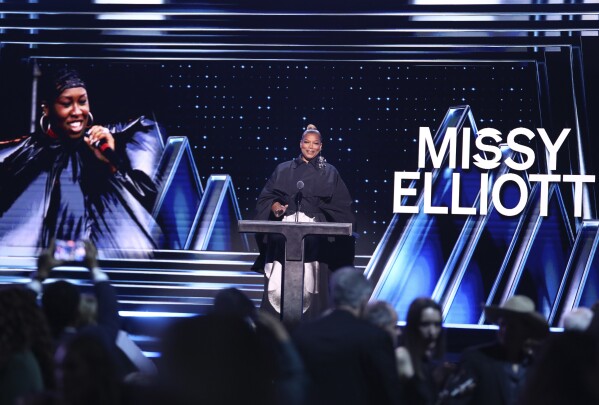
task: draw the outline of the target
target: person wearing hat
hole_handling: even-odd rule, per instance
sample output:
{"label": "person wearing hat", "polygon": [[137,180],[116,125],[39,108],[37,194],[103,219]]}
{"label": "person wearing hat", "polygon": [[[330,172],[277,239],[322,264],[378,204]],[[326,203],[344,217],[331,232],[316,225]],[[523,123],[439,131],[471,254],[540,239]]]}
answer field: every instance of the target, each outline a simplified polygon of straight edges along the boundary
{"label": "person wearing hat", "polygon": [[471,393],[455,403],[466,404],[505,405],[515,404],[534,355],[534,347],[549,334],[549,327],[545,317],[536,311],[534,302],[528,297],[521,295],[513,295],[502,306],[488,306],[484,308],[485,315],[488,322],[497,324],[499,328],[496,341],[492,343],[470,348],[464,351],[460,364],[460,368],[464,374],[473,378],[475,386]]}
{"label": "person wearing hat", "polygon": [[32,134],[0,143],[0,252],[12,252],[15,248],[36,257],[39,248],[47,248],[52,239],[75,240],[91,240],[101,252],[109,250],[117,255],[125,249],[141,252],[156,248],[161,233],[150,213],[158,192],[151,177],[153,169],[149,163],[159,159],[157,140],[147,135],[154,124],[139,119],[131,123],[105,126],[94,123],[87,85],[78,72],[71,69],[61,69],[48,78],[43,76],[40,88],[41,100],[41,116],[38,130]]}

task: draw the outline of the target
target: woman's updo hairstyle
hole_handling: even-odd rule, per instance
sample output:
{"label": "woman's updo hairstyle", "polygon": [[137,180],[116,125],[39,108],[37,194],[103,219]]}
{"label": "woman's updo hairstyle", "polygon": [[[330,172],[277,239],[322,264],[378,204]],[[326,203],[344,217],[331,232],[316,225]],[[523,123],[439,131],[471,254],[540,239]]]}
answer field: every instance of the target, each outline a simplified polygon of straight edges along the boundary
{"label": "woman's updo hairstyle", "polygon": [[305,131],[304,131],[302,135],[302,139],[307,135],[312,133],[318,135],[319,138],[321,138],[321,135],[317,128],[314,124],[308,124]]}

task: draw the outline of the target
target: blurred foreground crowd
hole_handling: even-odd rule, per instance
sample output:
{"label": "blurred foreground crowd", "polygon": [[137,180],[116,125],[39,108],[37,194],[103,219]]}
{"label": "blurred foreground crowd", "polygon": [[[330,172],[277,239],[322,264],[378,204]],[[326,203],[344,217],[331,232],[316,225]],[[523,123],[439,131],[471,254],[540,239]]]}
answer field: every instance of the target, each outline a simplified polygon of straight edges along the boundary
{"label": "blurred foreground crowd", "polygon": [[499,326],[496,341],[464,350],[455,360],[447,357],[441,307],[435,301],[423,297],[413,301],[408,311],[404,328],[397,327],[398,317],[393,307],[384,301],[368,302],[373,287],[362,273],[349,266],[333,272],[330,290],[331,308],[315,320],[306,321],[289,331],[277,318],[261,311],[238,289],[226,289],[217,293],[210,314],[179,319],[167,327],[160,339],[160,359],[149,360],[121,327],[116,293],[107,276],[98,266],[95,247],[86,241],[86,253],[82,265],[88,268],[94,294],[82,294],[78,286],[63,280],[51,280],[51,269],[64,264],[54,258],[53,247],[41,253],[36,271],[28,284],[4,286],[0,289],[0,405],[149,404],[277,404],[292,405],[315,404],[492,404],[599,404],[599,317],[594,317],[594,309],[578,308],[564,318],[564,332],[550,333],[547,323],[528,297],[515,295],[500,306],[485,307],[486,320]]}

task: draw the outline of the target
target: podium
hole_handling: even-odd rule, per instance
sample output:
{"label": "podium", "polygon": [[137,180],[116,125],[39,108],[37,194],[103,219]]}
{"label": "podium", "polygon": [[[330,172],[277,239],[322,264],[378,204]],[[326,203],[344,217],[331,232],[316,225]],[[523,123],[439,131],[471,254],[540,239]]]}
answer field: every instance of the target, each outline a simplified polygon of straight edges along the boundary
{"label": "podium", "polygon": [[304,264],[304,238],[308,235],[327,235],[332,236],[337,235],[352,236],[352,223],[300,222],[264,221],[254,220],[238,220],[238,230],[242,233],[272,233],[284,235],[285,241],[285,261],[283,265],[281,315],[283,323],[288,327],[292,327],[300,321],[302,313],[303,299]]}

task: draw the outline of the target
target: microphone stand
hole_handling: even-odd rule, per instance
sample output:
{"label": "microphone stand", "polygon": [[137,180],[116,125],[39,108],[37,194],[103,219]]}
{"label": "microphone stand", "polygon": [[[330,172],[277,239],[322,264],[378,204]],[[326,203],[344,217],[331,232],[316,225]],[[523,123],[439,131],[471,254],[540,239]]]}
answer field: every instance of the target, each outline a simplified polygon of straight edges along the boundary
{"label": "microphone stand", "polygon": [[297,195],[296,198],[296,206],[295,221],[297,224],[299,217],[299,213],[301,206],[301,199],[302,197],[301,190],[299,190]]}
{"label": "microphone stand", "polygon": [[304,186],[304,182],[300,180],[297,183],[298,192],[297,192],[295,200],[296,206],[295,223],[299,222],[299,212],[301,208],[301,201],[303,196],[302,194],[302,190]]}

